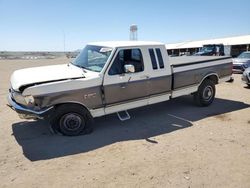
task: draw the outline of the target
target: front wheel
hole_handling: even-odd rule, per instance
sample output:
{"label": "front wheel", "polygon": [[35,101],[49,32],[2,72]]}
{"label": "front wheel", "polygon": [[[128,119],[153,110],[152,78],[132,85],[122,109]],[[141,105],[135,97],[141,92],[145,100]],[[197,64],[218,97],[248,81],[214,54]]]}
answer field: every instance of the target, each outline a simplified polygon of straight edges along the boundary
{"label": "front wheel", "polygon": [[82,107],[78,105],[72,104],[67,104],[63,105],[60,105],[60,106],[56,108],[56,112],[51,122],[53,129],[60,132],[64,135],[69,136],[75,136],[85,134],[92,132],[92,118],[88,111]]}
{"label": "front wheel", "polygon": [[208,106],[214,101],[215,93],[216,91],[214,82],[208,79],[207,79],[202,82],[202,83],[199,87],[197,92],[194,95],[194,99],[195,103],[199,106]]}

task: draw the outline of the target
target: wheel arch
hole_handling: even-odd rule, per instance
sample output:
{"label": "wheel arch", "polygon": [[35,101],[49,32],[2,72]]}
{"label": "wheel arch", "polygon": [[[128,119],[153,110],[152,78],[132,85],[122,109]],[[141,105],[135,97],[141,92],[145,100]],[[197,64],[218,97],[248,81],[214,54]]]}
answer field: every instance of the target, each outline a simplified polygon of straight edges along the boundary
{"label": "wheel arch", "polygon": [[68,105],[73,105],[78,106],[78,107],[83,109],[87,111],[85,112],[89,112],[88,113],[91,117],[92,119],[93,117],[88,107],[81,103],[73,101],[69,101],[60,103],[54,105],[55,111],[59,106]]}
{"label": "wheel arch", "polygon": [[212,81],[215,85],[219,83],[219,77],[217,73],[210,73],[205,76],[203,78],[200,82],[199,85],[200,86],[204,80],[208,79]]}

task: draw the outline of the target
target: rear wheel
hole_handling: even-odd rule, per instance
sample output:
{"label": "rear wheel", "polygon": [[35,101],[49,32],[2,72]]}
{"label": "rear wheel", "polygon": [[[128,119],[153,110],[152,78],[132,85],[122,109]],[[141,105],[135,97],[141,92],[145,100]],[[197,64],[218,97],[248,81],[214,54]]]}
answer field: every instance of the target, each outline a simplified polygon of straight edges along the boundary
{"label": "rear wheel", "polygon": [[51,121],[52,126],[54,130],[61,132],[63,135],[70,136],[74,136],[91,133],[93,129],[92,126],[92,122],[93,120],[90,114],[86,109],[79,105],[71,104],[67,104],[63,105],[60,105],[60,106],[56,108],[56,111],[54,116]]}
{"label": "rear wheel", "polygon": [[194,99],[195,103],[199,106],[208,106],[214,101],[215,93],[216,91],[214,82],[211,80],[207,79],[202,82],[202,83],[199,87],[197,92],[194,95]]}

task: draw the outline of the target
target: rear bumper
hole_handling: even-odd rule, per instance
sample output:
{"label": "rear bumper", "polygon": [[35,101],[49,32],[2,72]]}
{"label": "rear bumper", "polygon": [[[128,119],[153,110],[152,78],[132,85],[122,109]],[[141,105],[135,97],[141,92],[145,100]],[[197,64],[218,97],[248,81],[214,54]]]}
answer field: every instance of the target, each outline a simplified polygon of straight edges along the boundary
{"label": "rear bumper", "polygon": [[8,99],[8,103],[7,105],[12,109],[17,112],[20,118],[25,119],[44,119],[48,117],[52,112],[53,110],[54,112],[54,107],[51,107],[40,110],[33,110],[19,104],[13,99],[12,100],[11,94],[9,94]]}

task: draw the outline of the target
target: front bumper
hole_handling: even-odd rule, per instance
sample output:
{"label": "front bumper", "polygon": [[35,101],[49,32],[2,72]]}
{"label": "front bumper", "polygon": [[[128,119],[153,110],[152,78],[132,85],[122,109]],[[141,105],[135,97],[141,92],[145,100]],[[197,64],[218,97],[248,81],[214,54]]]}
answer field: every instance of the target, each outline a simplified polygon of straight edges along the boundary
{"label": "front bumper", "polygon": [[16,111],[21,119],[43,119],[47,118],[51,114],[54,109],[54,107],[51,107],[40,110],[33,110],[26,107],[17,103],[11,96],[11,92],[8,97],[8,103],[7,105],[11,108]]}

